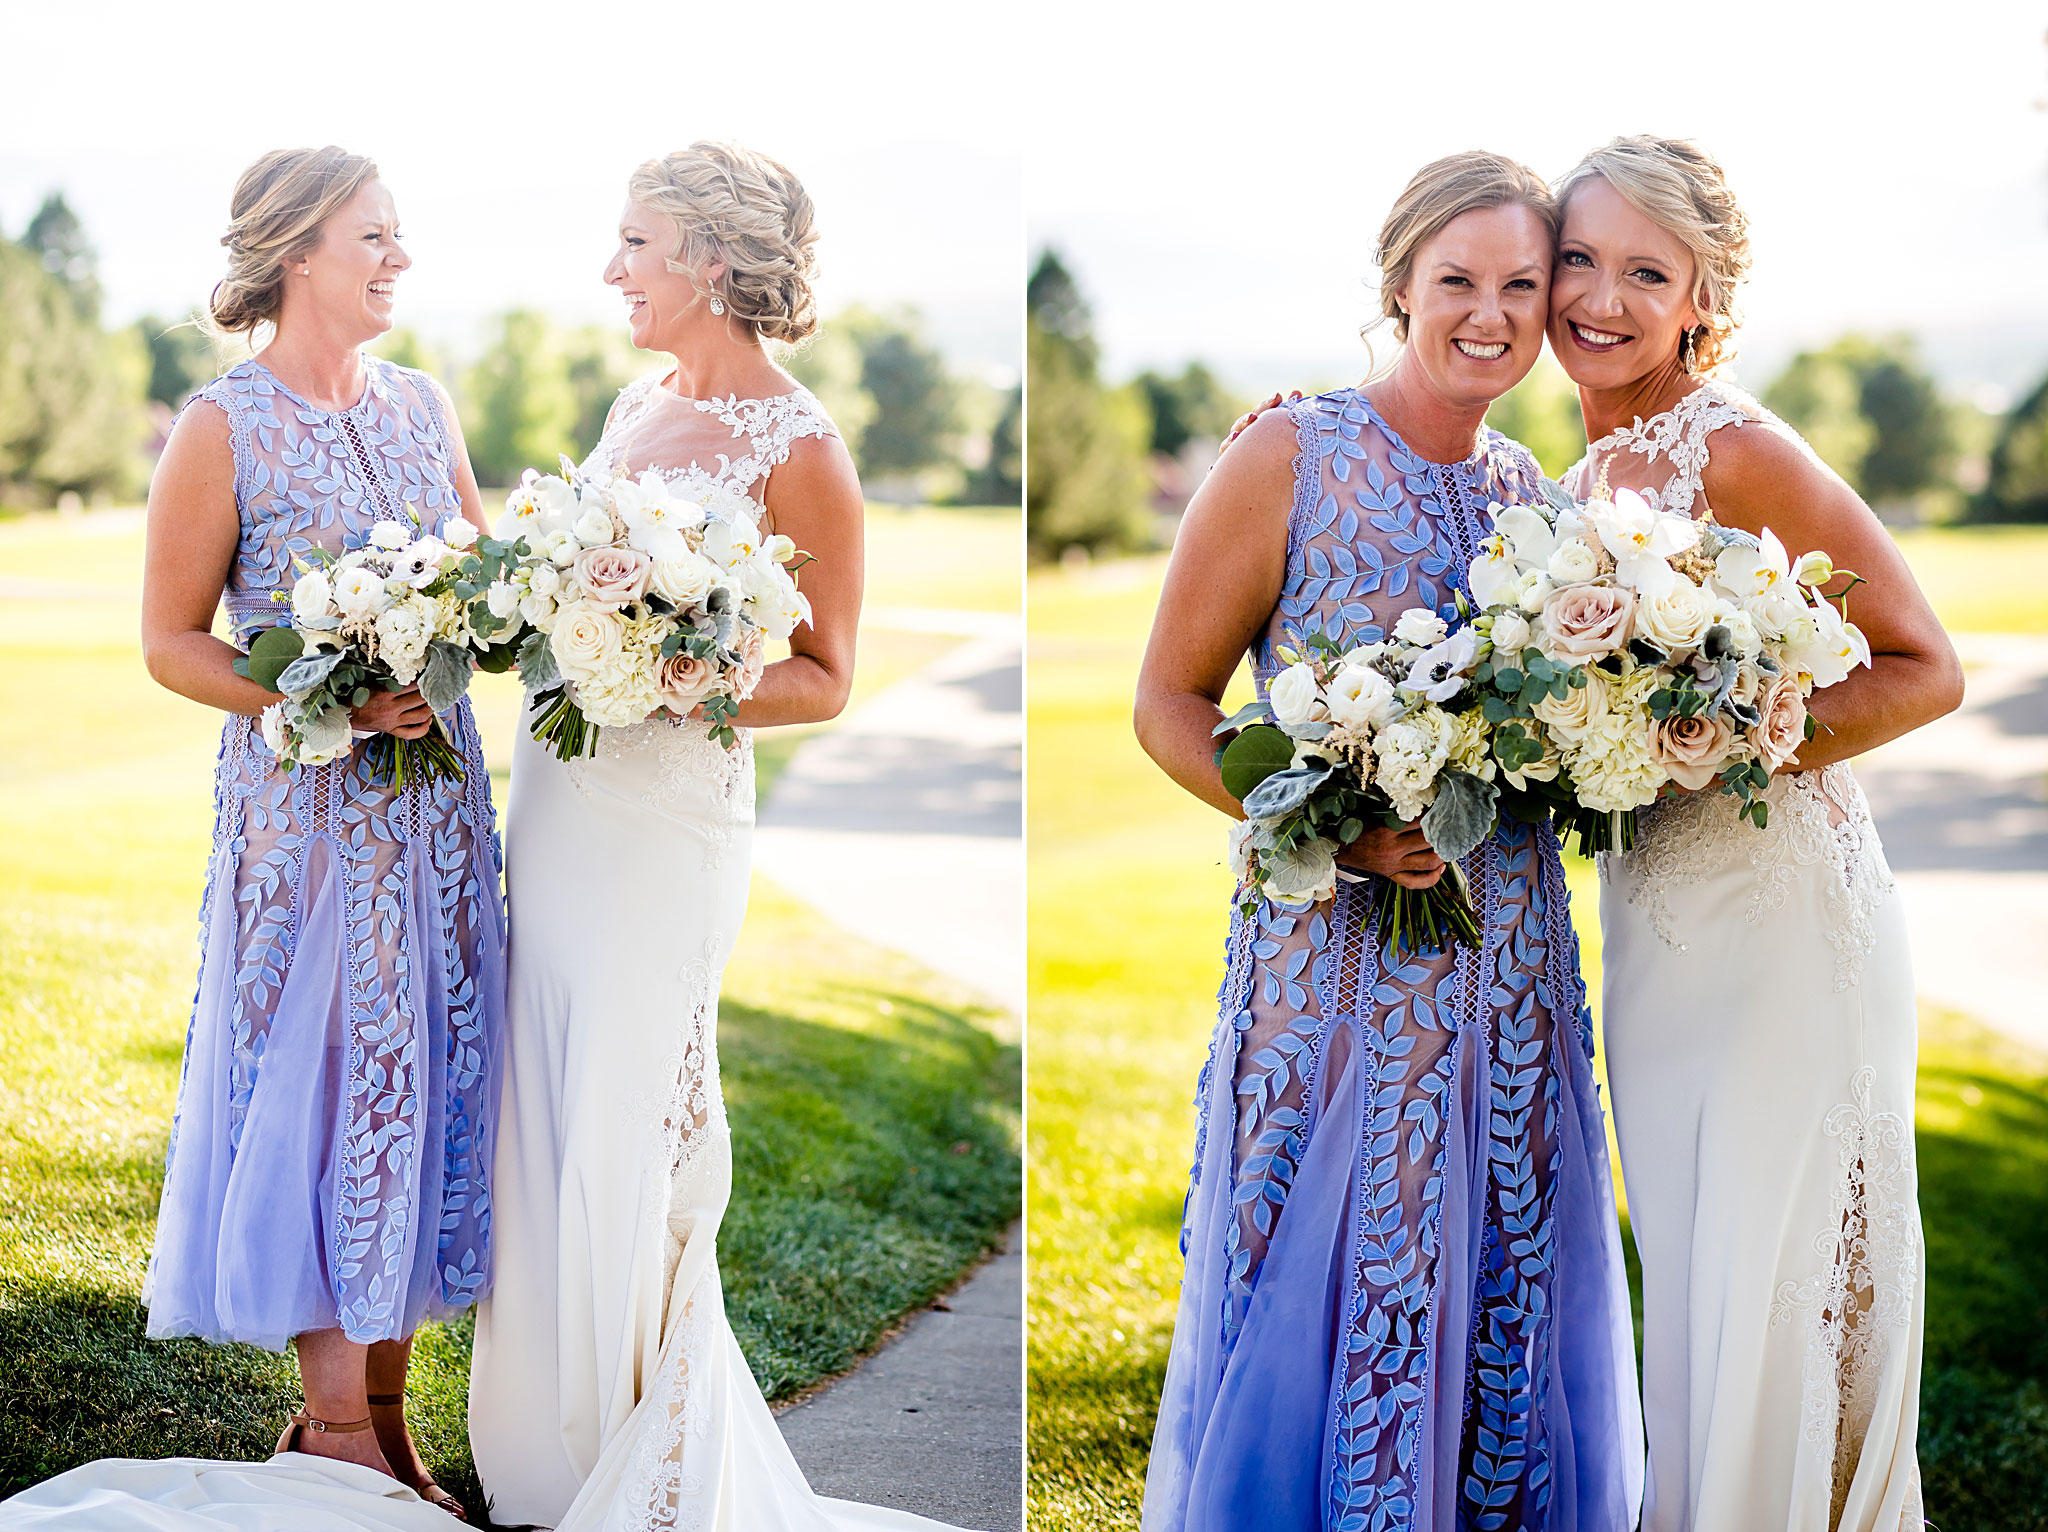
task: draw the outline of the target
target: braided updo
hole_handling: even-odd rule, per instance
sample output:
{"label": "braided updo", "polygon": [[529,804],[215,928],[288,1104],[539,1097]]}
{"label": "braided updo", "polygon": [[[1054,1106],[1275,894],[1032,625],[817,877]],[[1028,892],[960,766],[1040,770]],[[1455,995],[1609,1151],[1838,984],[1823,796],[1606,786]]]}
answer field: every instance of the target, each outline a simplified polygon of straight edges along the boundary
{"label": "braided updo", "polygon": [[220,243],[229,250],[229,271],[213,290],[200,326],[217,340],[248,336],[263,322],[275,323],[281,311],[287,264],[305,255],[318,241],[322,225],[379,174],[373,160],[331,146],[272,151],[263,155],[239,176],[231,198],[231,223]]}
{"label": "braided updo", "polygon": [[[627,194],[635,202],[669,217],[677,229],[677,248],[667,261],[669,271],[689,277],[701,296],[721,298],[732,317],[750,325],[762,338],[793,343],[809,337],[819,326],[815,293],[817,232],[812,201],[795,174],[775,160],[733,144],[701,140],[684,149],[644,162],[630,177]],[[715,284],[705,284],[698,272],[720,261],[727,268]]]}

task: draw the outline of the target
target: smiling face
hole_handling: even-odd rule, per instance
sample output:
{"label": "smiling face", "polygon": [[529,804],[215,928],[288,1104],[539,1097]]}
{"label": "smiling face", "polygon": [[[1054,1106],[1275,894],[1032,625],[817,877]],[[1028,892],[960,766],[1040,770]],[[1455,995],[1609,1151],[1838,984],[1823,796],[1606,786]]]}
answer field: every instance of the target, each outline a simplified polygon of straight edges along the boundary
{"label": "smiling face", "polygon": [[[618,247],[604,273],[605,282],[619,288],[626,302],[631,340],[638,349],[674,352],[689,328],[710,318],[707,303],[690,275],[669,270],[668,259],[680,258],[675,224],[669,217],[640,203],[628,201],[620,219]],[[707,287],[723,273],[723,263],[714,263],[698,276]]]}
{"label": "smiling face", "polygon": [[1435,392],[1454,408],[1484,408],[1526,376],[1541,351],[1551,269],[1551,235],[1542,218],[1526,204],[1514,203],[1462,213],[1418,250],[1410,275],[1395,294],[1408,316],[1407,356],[1421,368]]}
{"label": "smiling face", "polygon": [[1664,368],[1676,368],[1684,332],[1705,322],[1696,301],[1697,268],[1692,254],[1679,239],[1632,206],[1606,179],[1595,175],[1573,190],[1565,210],[1551,289],[1549,335],[1553,349],[1573,382],[1588,389],[1621,388]]}
{"label": "smiling face", "polygon": [[383,334],[392,327],[396,278],[413,263],[400,244],[395,203],[380,179],[366,182],[350,201],[323,223],[315,246],[285,266],[286,302],[305,301],[324,326],[360,342]]}

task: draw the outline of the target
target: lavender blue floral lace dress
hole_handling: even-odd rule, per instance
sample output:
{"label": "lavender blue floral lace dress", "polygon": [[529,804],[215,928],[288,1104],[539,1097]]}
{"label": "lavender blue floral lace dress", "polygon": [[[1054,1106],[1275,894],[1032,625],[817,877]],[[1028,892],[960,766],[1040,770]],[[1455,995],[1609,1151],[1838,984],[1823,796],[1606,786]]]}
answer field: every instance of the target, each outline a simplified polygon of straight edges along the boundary
{"label": "lavender blue floral lace dress", "polygon": [[[282,1347],[292,1334],[337,1326],[359,1343],[394,1338],[475,1302],[490,1286],[492,1163],[504,986],[504,915],[489,781],[467,701],[445,720],[468,765],[466,781],[413,785],[401,794],[373,784],[358,750],[327,766],[280,772],[252,717],[228,716],[217,763],[215,836],[202,911],[202,954],[148,1284],[149,1333]],[[294,555],[315,546],[340,551],[410,504],[435,524],[459,509],[441,397],[427,376],[371,358],[365,395],[348,411],[317,410],[289,391],[257,360],[241,363],[199,392],[230,420],[241,537],[224,599],[240,642],[281,619],[269,593],[292,584]]]}
{"label": "lavender blue floral lace dress", "polygon": [[[1629,1532],[1643,1477],[1631,1330],[1585,1001],[1557,844],[1550,830],[1509,823],[1463,863],[1484,932],[1483,947],[1383,965],[1366,886],[1341,884],[1335,899],[1294,914],[1269,904],[1233,919],[1219,1023],[1199,1088],[1197,1146],[1182,1235],[1186,1272],[1147,1482],[1146,1532],[1396,1532],[1474,1529]],[[1299,445],[1285,587],[1252,657],[1261,695],[1278,668],[1273,645],[1286,634],[1318,629],[1347,644],[1380,640],[1412,606],[1449,614],[1494,502],[1528,497],[1537,469],[1525,450],[1490,430],[1472,459],[1448,466],[1421,460],[1354,389],[1294,404]]]}

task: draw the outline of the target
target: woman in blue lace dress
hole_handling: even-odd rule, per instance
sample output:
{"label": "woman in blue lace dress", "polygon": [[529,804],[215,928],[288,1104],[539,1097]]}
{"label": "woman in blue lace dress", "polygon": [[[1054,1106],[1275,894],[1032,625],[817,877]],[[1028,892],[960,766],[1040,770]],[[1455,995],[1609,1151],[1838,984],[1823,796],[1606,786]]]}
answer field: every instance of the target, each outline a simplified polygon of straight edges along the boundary
{"label": "woman in blue lace dress", "polygon": [[[299,555],[359,545],[378,521],[483,521],[476,487],[446,395],[429,376],[363,355],[361,345],[391,327],[393,283],[406,268],[391,200],[370,161],[330,148],[270,153],[245,172],[234,193],[230,272],[211,300],[216,329],[239,336],[274,326],[269,345],[201,390],[174,429],[151,490],[143,625],[147,664],[162,685],[227,713],[216,777],[216,831],[202,911],[202,957],[146,1294],[150,1334],[296,1346],[308,1401],[279,1447],[382,1469],[460,1515],[424,1472],[403,1424],[403,1384],[415,1326],[477,1302],[490,1284],[490,1198],[505,933],[489,780],[466,701],[443,720],[468,769],[465,780],[379,786],[361,749],[321,767],[280,770],[255,721],[274,696],[232,670],[238,647],[288,614],[271,597],[292,584]],[[418,737],[430,721],[416,690],[374,696],[354,713],[357,730]],[[225,598],[235,644],[212,637],[215,607]]]}
{"label": "woman in blue lace dress", "polygon": [[[1507,823],[1463,863],[1483,931],[1483,946],[1383,962],[1366,884],[1341,883],[1334,899],[1295,912],[1267,903],[1233,921],[1216,1038],[1199,1086],[1197,1148],[1182,1237],[1187,1269],[1147,1481],[1147,1532],[1510,1529],[1628,1532],[1640,1498],[1642,1453],[1630,1325],[1584,996],[1557,843],[1549,829]],[[1405,350],[1384,378],[1265,414],[1222,461],[1183,521],[1140,682],[1136,725],[1145,748],[1181,785],[1236,819],[1243,809],[1223,788],[1212,755],[1223,690],[1248,652],[1262,694],[1287,635],[1318,630],[1349,646],[1386,637],[1404,611],[1422,606],[1449,617],[1494,502],[1529,497],[1537,469],[1526,449],[1483,427],[1486,408],[1528,372],[1542,347],[1556,211],[1540,179],[1512,161],[1473,152],[1425,166],[1397,201],[1381,234],[1382,301]],[[1353,870],[1426,887],[1444,870],[1417,830],[1372,829],[1341,858]]]}

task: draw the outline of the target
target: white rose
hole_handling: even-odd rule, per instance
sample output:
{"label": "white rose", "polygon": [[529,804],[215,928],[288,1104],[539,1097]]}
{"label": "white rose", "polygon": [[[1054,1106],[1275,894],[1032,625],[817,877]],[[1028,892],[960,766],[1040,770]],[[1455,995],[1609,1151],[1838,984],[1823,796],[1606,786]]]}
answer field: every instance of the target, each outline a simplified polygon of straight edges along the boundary
{"label": "white rose", "polygon": [[686,549],[679,557],[656,559],[651,571],[651,583],[656,592],[679,608],[690,609],[704,604],[717,580],[718,569],[706,558]]}
{"label": "white rose", "polygon": [[1423,648],[1428,648],[1442,642],[1448,633],[1448,626],[1436,612],[1428,608],[1418,607],[1403,612],[1394,627],[1394,636],[1401,642]]}
{"label": "white rose", "polygon": [[316,569],[301,575],[292,586],[291,601],[294,617],[303,621],[326,616],[333,591],[325,574]]}
{"label": "white rose", "polygon": [[1499,613],[1494,620],[1490,637],[1495,650],[1510,656],[1519,657],[1530,643],[1531,629],[1527,620],[1517,609]]}
{"label": "white rose", "polygon": [[1755,622],[1748,612],[1739,607],[1717,614],[1717,622],[1728,629],[1735,654],[1741,660],[1753,660],[1761,651],[1762,639]]}
{"label": "white rose", "polygon": [[562,582],[559,570],[551,563],[538,563],[528,567],[528,590],[536,597],[551,598],[559,591]]}
{"label": "white rose", "polygon": [[509,582],[500,580],[492,583],[486,591],[486,604],[492,616],[502,620],[509,619],[517,610],[521,599],[519,589]]}
{"label": "white rose", "polygon": [[474,545],[479,535],[476,526],[461,515],[451,515],[443,523],[440,534],[441,540],[449,547],[456,549],[468,549]]}
{"label": "white rose", "polygon": [[1806,605],[1796,589],[1784,583],[1779,583],[1743,599],[1743,606],[1753,620],[1759,632],[1766,640],[1775,641],[1787,639],[1806,619]]}
{"label": "white rose", "polygon": [[571,529],[575,537],[582,545],[591,547],[608,545],[614,540],[614,529],[610,516],[601,506],[593,504],[586,507],[577,518]]}
{"label": "white rose", "polygon": [[1546,571],[1555,584],[1561,585],[1586,582],[1596,577],[1599,567],[1597,552],[1582,538],[1573,537],[1558,544],[1546,566]]}
{"label": "white rose", "polygon": [[1541,611],[1555,590],[1555,586],[1546,573],[1539,571],[1533,571],[1523,575],[1518,604],[1523,612],[1532,615]]}
{"label": "white rose", "polygon": [[1268,687],[1268,701],[1276,717],[1284,724],[1301,724],[1310,721],[1319,700],[1319,690],[1314,668],[1306,662],[1297,662],[1276,675]]}
{"label": "white rose", "polygon": [[1681,576],[1657,594],[1643,594],[1637,606],[1636,631],[1669,653],[1698,649],[1715,618],[1715,601],[1709,593]]}
{"label": "white rose", "polygon": [[561,611],[550,637],[550,646],[559,669],[566,678],[579,681],[596,675],[622,648],[624,632],[622,620],[615,614],[587,605],[578,605]]}
{"label": "white rose", "polygon": [[1569,744],[1580,740],[1607,716],[1609,701],[1609,686],[1605,674],[1596,668],[1585,669],[1585,686],[1568,689],[1562,698],[1547,696],[1534,704],[1534,716],[1559,738]]}
{"label": "white rose", "polygon": [[352,621],[358,621],[375,613],[388,604],[384,581],[379,575],[361,565],[339,570],[332,581],[332,598],[344,617]]}
{"label": "white rose", "polygon": [[285,747],[286,735],[283,713],[283,704],[279,702],[268,705],[260,716],[261,737],[274,756],[281,754]]}
{"label": "white rose", "polygon": [[522,619],[528,625],[543,631],[548,631],[555,610],[553,602],[545,597],[529,594],[520,599],[519,612]]}
{"label": "white rose", "polygon": [[404,547],[412,540],[413,530],[391,521],[378,521],[371,529],[369,540],[374,547],[388,551],[394,551]]}
{"label": "white rose", "polygon": [[565,568],[572,564],[584,546],[573,531],[564,530],[551,534],[548,539],[548,555],[556,567]]}
{"label": "white rose", "polygon": [[1337,724],[1349,728],[1363,727],[1376,730],[1385,726],[1399,711],[1399,702],[1391,684],[1376,671],[1366,667],[1345,665],[1331,682],[1327,695],[1327,705],[1331,717]]}

